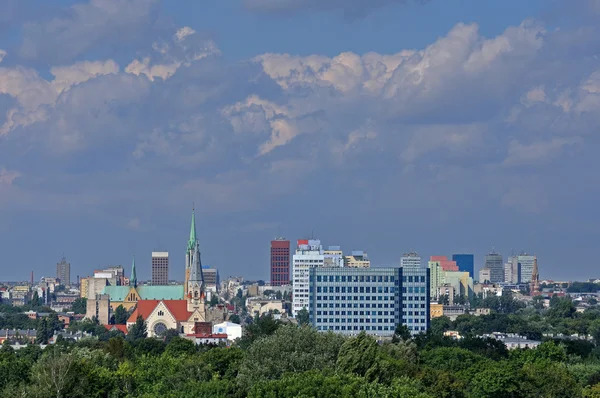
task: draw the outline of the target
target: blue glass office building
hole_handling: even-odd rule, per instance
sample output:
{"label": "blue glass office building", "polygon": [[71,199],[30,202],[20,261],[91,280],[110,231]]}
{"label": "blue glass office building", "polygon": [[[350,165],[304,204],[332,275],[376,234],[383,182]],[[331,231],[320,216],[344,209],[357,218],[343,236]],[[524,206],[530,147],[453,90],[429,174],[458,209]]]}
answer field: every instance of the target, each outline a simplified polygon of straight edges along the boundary
{"label": "blue glass office building", "polygon": [[309,312],[312,325],[318,330],[325,331],[329,330],[342,334],[353,335],[364,331],[370,334],[380,336],[392,336],[398,323],[405,323],[413,333],[425,332],[429,325],[429,303],[427,296],[429,279],[427,269],[395,268],[378,268],[321,267],[310,269],[309,296]]}
{"label": "blue glass office building", "polygon": [[469,272],[469,277],[474,278],[474,254],[455,254],[452,256],[452,260],[455,261],[458,267],[459,271]]}

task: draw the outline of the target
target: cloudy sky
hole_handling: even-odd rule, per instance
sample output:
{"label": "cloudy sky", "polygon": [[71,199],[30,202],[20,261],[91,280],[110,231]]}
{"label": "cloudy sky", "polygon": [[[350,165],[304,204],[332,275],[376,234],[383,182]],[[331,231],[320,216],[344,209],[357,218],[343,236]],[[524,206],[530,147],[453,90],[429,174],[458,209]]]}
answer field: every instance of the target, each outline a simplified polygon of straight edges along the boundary
{"label": "cloudy sky", "polygon": [[398,0],[171,0],[0,0],[0,281],[52,275],[63,252],[72,263],[72,280],[106,264],[122,264],[128,267],[135,253],[140,278],[150,277],[150,251],[171,251],[171,278],[183,279],[183,261],[191,209],[195,202],[204,263],[219,267],[222,276],[235,275],[268,279],[268,241],[279,234],[294,240],[315,234],[325,244],[366,250],[375,265],[397,265],[402,252],[413,248],[424,256],[475,252],[478,269],[492,246],[504,255],[525,250],[538,255],[541,278],[576,279],[600,277],[595,258],[600,229],[600,212],[597,207],[600,188],[600,0],[440,0],[420,1]]}

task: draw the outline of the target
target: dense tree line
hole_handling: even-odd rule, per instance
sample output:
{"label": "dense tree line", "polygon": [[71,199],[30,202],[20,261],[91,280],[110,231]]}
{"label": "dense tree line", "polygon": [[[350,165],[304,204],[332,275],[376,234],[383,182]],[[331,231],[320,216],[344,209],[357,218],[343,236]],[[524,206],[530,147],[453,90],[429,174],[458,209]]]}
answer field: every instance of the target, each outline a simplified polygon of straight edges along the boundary
{"label": "dense tree line", "polygon": [[[502,343],[492,339],[480,339],[468,334],[462,341],[444,337],[438,329],[412,339],[401,326],[391,342],[381,343],[364,334],[349,338],[331,333],[320,333],[309,327],[282,323],[264,315],[249,324],[243,337],[231,347],[198,346],[169,332],[160,339],[147,338],[144,324],[140,319],[126,337],[118,332],[110,332],[91,321],[82,322],[77,328],[88,328],[95,336],[75,342],[63,340],[42,350],[37,345],[14,351],[5,344],[0,350],[0,392],[12,397],[321,397],[470,397],[600,397],[600,357],[594,345],[579,347],[547,340],[538,349],[509,351]],[[507,317],[516,315],[496,314]]]}

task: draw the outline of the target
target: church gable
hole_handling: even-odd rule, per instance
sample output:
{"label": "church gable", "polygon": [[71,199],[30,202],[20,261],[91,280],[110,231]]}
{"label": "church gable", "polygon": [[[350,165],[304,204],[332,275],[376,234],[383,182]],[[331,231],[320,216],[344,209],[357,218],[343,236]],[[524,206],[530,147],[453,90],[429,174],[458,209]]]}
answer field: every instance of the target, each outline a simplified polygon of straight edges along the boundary
{"label": "church gable", "polygon": [[128,292],[123,301],[126,302],[136,302],[140,300],[141,300],[141,298],[137,291],[135,287],[131,287]]}
{"label": "church gable", "polygon": [[188,319],[188,323],[203,322],[207,321],[206,320],[205,312],[198,309],[194,310]]}
{"label": "church gable", "polygon": [[174,329],[178,330],[178,322],[176,318],[162,300],[160,301],[153,310],[147,318],[146,321],[147,328],[150,336],[160,336],[165,332],[170,329]]}

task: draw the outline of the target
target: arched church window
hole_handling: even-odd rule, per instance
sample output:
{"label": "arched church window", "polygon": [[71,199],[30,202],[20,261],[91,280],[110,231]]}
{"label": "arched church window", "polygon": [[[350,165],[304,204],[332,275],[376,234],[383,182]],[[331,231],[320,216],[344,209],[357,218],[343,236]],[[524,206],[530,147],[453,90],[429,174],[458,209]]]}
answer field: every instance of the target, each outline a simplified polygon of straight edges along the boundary
{"label": "arched church window", "polygon": [[158,316],[164,316],[164,313],[161,309],[158,313]]}
{"label": "arched church window", "polygon": [[194,291],[194,298],[198,298],[198,292],[196,291]]}

